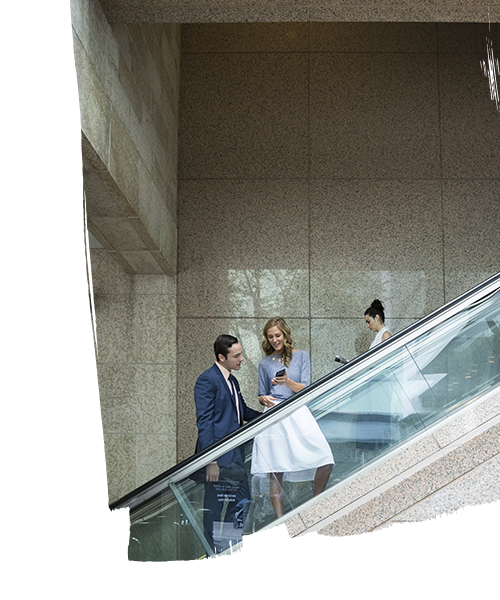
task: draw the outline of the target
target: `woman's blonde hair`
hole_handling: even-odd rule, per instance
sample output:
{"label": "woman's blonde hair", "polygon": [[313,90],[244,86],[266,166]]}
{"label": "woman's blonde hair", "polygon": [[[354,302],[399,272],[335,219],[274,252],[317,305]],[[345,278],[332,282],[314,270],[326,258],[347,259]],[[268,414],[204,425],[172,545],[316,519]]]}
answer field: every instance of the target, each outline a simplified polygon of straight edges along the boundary
{"label": "woman's blonde hair", "polygon": [[284,343],[284,348],[282,356],[284,365],[288,367],[291,361],[294,344],[291,333],[291,329],[282,317],[273,317],[267,321],[264,327],[263,332],[264,339],[262,343],[262,349],[266,355],[271,355],[274,351],[274,349],[269,342],[267,338],[267,333],[269,329],[275,326],[283,333]]}

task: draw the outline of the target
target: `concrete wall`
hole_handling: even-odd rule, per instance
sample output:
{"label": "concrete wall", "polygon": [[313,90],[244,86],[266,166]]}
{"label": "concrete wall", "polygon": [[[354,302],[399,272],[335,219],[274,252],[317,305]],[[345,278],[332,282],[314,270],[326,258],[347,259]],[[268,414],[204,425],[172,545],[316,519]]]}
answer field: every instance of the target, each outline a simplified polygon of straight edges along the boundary
{"label": "concrete wall", "polygon": [[372,337],[364,324],[363,313],[375,297],[385,302],[389,326],[395,333],[499,270],[500,259],[500,119],[479,62],[486,59],[487,25],[418,23],[183,24],[179,153],[178,396],[179,460],[192,454],[196,432],[192,389],[197,375],[212,363],[212,343],[218,333],[229,332],[241,339],[247,359],[238,376],[247,402],[257,407],[257,377],[262,325],[271,315],[282,314],[291,324],[299,347],[311,351],[314,380],[334,370],[336,353],[350,359],[366,349]]}
{"label": "concrete wall", "polygon": [[176,464],[176,293],[175,276],[159,275],[133,275],[126,273],[114,259],[113,254],[104,249],[92,249],[91,254],[92,275],[96,316],[96,334],[98,346],[97,364],[110,502],[116,500]]}
{"label": "concrete wall", "polygon": [[256,0],[250,2],[246,0],[158,0],[100,0],[110,21],[140,22],[205,23],[295,22],[353,22],[357,21],[368,22],[399,22],[403,21],[414,22],[428,21],[435,22],[498,22],[500,15],[500,6],[498,0],[491,0],[487,3],[480,0],[469,0],[465,2],[450,0],[354,0]]}
{"label": "concrete wall", "polygon": [[98,347],[97,363],[110,501],[116,500],[176,463],[176,332],[177,190],[177,140],[180,51],[180,27],[175,25],[109,25],[98,0],[72,0],[71,4],[76,68],[80,100],[84,186],[87,201],[88,227],[94,238],[91,255]]}
{"label": "concrete wall", "polygon": [[[366,349],[371,339],[361,316],[375,296],[386,302],[389,326],[396,332],[498,270],[499,120],[479,61],[486,59],[486,25],[415,23],[316,23],[184,25],[182,29],[182,68],[180,72],[180,26],[107,23],[97,0],[72,2],[76,62],[81,102],[85,184],[89,209],[89,228],[100,242],[93,254],[99,351],[98,363],[111,501],[193,453],[196,434],[192,387],[198,374],[212,363],[212,340],[224,330],[240,337],[248,358],[239,377],[248,402],[257,408],[256,387],[262,325],[269,316],[282,313],[292,324],[298,346],[312,352],[314,380],[333,369],[336,353],[350,358]],[[176,389],[172,369],[178,369],[177,411],[171,411]],[[180,117],[179,161],[176,142],[177,113]],[[173,232],[178,210],[178,253]],[[179,113],[175,101],[181,89]],[[173,351],[178,325],[177,354]]]}
{"label": "concrete wall", "polygon": [[169,25],[109,24],[97,0],[73,0],[71,4],[75,54],[81,112],[83,153],[88,162],[84,171],[84,182],[87,194],[88,228],[105,248],[116,253],[116,258],[127,272],[147,274],[176,273],[176,251],[177,136],[179,77],[179,26]]}

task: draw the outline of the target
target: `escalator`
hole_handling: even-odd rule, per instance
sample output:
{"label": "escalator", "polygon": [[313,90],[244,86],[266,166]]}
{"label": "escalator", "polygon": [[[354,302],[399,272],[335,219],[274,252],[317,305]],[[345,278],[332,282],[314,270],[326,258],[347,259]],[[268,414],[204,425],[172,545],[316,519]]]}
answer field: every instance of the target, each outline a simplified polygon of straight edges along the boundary
{"label": "escalator", "polygon": [[[277,519],[269,499],[269,481],[267,476],[251,476],[252,440],[257,434],[304,406],[310,410],[331,447],[336,463],[326,489],[317,499],[333,494],[341,483],[362,474],[371,464],[385,460],[437,426],[491,394],[500,384],[500,273],[377,346],[339,368],[207,449],[188,459],[110,505],[111,509],[128,507],[130,511],[129,559],[136,561],[193,560],[231,552],[240,546],[245,536],[286,521],[312,502],[312,483],[283,480],[285,515]],[[212,512],[204,479],[205,465],[236,448],[242,460],[221,471],[220,481],[210,491],[216,500],[218,511]]]}

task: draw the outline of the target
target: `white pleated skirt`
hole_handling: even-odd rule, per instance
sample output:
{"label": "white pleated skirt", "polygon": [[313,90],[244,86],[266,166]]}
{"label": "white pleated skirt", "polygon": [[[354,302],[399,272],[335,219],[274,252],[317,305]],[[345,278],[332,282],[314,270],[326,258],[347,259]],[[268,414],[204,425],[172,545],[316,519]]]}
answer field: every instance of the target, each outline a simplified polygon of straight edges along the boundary
{"label": "white pleated skirt", "polygon": [[318,424],[307,407],[303,406],[295,411],[291,416],[265,430],[254,438],[251,471],[252,475],[271,473],[284,473],[283,480],[296,481],[304,481],[313,480],[318,467],[328,464],[334,464],[333,456],[329,445]]}

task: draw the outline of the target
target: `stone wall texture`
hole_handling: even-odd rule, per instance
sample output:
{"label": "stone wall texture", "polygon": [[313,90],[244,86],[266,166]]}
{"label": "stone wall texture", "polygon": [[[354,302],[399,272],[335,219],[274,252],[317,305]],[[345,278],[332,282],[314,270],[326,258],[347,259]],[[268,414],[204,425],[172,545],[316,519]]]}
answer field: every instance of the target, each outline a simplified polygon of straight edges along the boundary
{"label": "stone wall texture", "polygon": [[84,184],[87,198],[88,228],[104,247],[116,253],[115,258],[127,272],[145,274],[175,273],[177,238],[177,155],[180,52],[180,27],[176,25],[109,24],[97,0],[73,0],[71,4],[76,68],[80,102],[84,164]]}
{"label": "stone wall texture", "polygon": [[[362,316],[374,297],[385,302],[388,326],[395,333],[499,270],[500,202],[499,115],[483,70],[488,35],[496,44],[498,3],[490,4],[490,26],[484,5],[437,3],[364,3],[362,13],[358,3],[308,3],[306,17],[301,3],[268,4],[242,24],[241,11],[257,9],[259,4],[156,3],[156,14],[147,2],[72,1],[72,16],[82,118],[84,183],[87,197],[89,228],[99,243],[92,253],[98,344],[98,365],[111,501],[193,453],[196,434],[193,388],[197,376],[213,362],[212,345],[218,333],[232,333],[242,341],[246,360],[238,377],[248,404],[257,408],[257,376],[262,328],[268,317],[280,314],[290,321],[298,347],[311,352],[314,380],[334,370],[336,354],[351,358],[366,350],[371,340]],[[136,13],[116,13],[126,6]]]}
{"label": "stone wall texture", "polygon": [[391,525],[421,521],[457,511],[464,507],[500,501],[500,395],[497,391],[471,406],[410,444],[333,489],[314,505],[306,507],[286,522],[291,536],[302,535],[307,532],[319,532],[324,535],[334,536],[353,535],[376,531]]}
{"label": "stone wall texture", "polygon": [[176,289],[175,276],[159,275],[133,275],[126,273],[111,253],[104,249],[93,249],[91,253],[92,278],[96,318],[97,366],[108,480],[109,501],[113,502],[177,463],[176,448]]}
{"label": "stone wall texture", "polygon": [[196,432],[192,390],[197,375],[211,364],[213,339],[225,331],[240,338],[247,358],[238,375],[246,401],[257,408],[257,369],[263,325],[270,316],[283,315],[291,325],[299,348],[310,350],[314,381],[335,369],[338,354],[350,359],[367,349],[372,338],[362,314],[376,297],[385,303],[388,327],[396,333],[500,270],[500,117],[480,63],[486,59],[486,38],[498,33],[498,25],[451,23],[356,23],[185,24],[182,28],[182,52],[179,157],[178,381],[179,459],[192,454]]}

